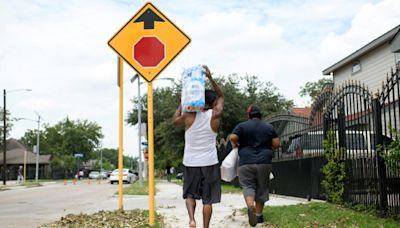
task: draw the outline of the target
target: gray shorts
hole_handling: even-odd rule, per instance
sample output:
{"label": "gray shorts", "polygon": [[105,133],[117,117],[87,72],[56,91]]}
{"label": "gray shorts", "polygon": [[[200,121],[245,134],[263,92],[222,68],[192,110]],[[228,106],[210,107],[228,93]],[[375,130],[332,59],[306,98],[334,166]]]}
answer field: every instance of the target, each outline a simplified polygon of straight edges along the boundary
{"label": "gray shorts", "polygon": [[220,172],[220,168],[218,164],[210,166],[202,167],[185,167],[184,172],[183,198],[185,199],[187,198],[202,199],[203,204],[210,204],[219,203],[221,199],[221,185],[220,181],[221,177]]}
{"label": "gray shorts", "polygon": [[269,200],[269,175],[272,169],[272,164],[249,164],[247,165],[243,165],[238,168],[239,176],[239,182],[243,192],[244,197],[251,196],[255,197],[255,201],[264,203]]}

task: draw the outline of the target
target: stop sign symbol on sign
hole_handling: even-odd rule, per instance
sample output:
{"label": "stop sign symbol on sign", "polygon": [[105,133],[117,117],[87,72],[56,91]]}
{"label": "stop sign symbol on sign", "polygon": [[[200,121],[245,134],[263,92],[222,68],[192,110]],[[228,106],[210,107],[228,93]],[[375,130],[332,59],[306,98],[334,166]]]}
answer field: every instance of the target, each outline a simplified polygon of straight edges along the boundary
{"label": "stop sign symbol on sign", "polygon": [[158,38],[154,36],[149,36],[151,37],[144,37],[140,38],[138,42],[133,45],[133,59],[143,67],[150,67],[148,68],[156,67],[160,64],[164,58],[165,60],[165,46]]}

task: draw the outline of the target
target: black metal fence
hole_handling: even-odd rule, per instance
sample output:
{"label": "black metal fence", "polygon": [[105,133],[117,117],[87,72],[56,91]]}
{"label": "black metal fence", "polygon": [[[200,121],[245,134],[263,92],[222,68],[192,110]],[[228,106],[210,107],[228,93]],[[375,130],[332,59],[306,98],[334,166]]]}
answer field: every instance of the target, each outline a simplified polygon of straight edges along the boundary
{"label": "black metal fence", "polygon": [[276,193],[295,196],[323,199],[324,193],[321,184],[323,177],[321,169],[325,163],[323,141],[328,131],[332,131],[337,138],[337,148],[346,148],[342,158],[345,163],[346,169],[346,174],[344,200],[349,203],[371,205],[375,206],[383,212],[390,214],[400,214],[400,170],[393,167],[400,164],[394,164],[387,168],[380,154],[387,154],[392,142],[396,141],[396,134],[400,129],[400,83],[399,70],[393,71],[382,86],[382,90],[373,95],[364,85],[354,81],[348,82],[335,90],[327,87],[313,105],[311,115],[307,124],[292,116],[288,118],[280,118],[276,116],[268,119],[278,131],[282,142],[282,148],[274,154],[274,172],[276,177],[272,184],[272,188]]}

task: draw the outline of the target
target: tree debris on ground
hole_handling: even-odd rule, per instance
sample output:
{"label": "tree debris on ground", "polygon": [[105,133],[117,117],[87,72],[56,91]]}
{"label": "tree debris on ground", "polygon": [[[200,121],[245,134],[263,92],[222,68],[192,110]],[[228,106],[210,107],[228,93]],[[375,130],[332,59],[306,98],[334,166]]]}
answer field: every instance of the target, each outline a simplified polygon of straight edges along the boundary
{"label": "tree debris on ground", "polygon": [[[58,221],[40,226],[40,228],[54,228],[58,227],[73,228],[79,228],[83,227],[88,228],[96,228],[100,227],[105,228],[136,228],[149,227],[148,211],[137,209],[133,210],[126,210],[104,211],[100,211],[96,213],[88,215],[89,214],[80,214],[76,215],[72,214],[69,214],[63,217]],[[158,217],[158,221],[161,221],[161,217]],[[155,227],[159,227],[156,223]]]}

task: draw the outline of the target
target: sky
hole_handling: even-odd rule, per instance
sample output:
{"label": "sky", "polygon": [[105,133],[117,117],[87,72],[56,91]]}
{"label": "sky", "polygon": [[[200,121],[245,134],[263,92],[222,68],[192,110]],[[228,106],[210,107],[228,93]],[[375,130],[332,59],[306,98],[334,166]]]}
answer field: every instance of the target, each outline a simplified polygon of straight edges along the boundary
{"label": "sky", "polygon": [[[250,1],[230,0],[219,1],[191,0],[152,1],[151,2],[191,38],[191,43],[157,78],[173,77],[178,82],[183,69],[198,64],[207,64],[215,75],[228,75],[232,73],[256,75],[263,81],[270,81],[278,88],[278,92],[300,107],[310,105],[310,100],[299,96],[300,87],[310,81],[316,81],[323,77],[322,71],[391,29],[400,24],[400,1],[396,0],[330,0],[305,1],[301,0]],[[118,118],[119,90],[117,86],[117,55],[106,43],[147,1],[109,0],[37,0],[33,1],[23,0],[14,1],[0,0],[0,89],[7,89],[7,107],[13,118],[37,119],[35,111],[41,115],[45,123],[53,125],[66,118],[94,121],[101,126],[104,137],[101,147],[118,148]],[[137,93],[137,84],[131,84],[129,79],[136,73],[125,63],[124,98],[124,117],[134,105],[130,101]],[[136,126],[124,125],[124,155],[138,156]],[[34,129],[38,125],[33,121],[20,120],[14,123],[11,137],[19,139],[28,129]],[[156,80],[153,87],[168,86],[171,82],[164,80]],[[141,85],[141,92],[145,93],[147,86]],[[13,91],[20,89],[31,89],[32,91]]]}

